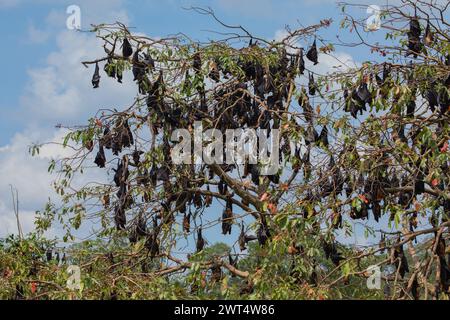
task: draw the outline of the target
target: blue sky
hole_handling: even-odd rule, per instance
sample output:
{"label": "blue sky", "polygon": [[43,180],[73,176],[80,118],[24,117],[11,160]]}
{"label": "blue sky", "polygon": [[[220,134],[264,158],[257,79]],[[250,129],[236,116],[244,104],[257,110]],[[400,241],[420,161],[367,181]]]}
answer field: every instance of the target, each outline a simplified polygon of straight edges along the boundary
{"label": "blue sky", "polygon": [[[334,41],[341,16],[334,0],[286,0],[282,1],[268,0],[217,0],[207,1],[185,0],[177,1],[75,0],[68,1],[44,0],[0,0],[0,12],[2,49],[0,55],[1,69],[4,75],[1,87],[0,106],[0,236],[16,231],[8,184],[14,185],[19,191],[22,224],[26,231],[31,231],[34,211],[42,208],[48,197],[55,197],[50,187],[52,179],[47,173],[48,160],[66,154],[55,146],[50,145],[44,148],[38,158],[31,158],[28,154],[28,147],[31,143],[59,140],[64,133],[54,126],[60,124],[70,125],[83,124],[99,107],[108,106],[122,107],[128,105],[136,93],[136,89],[130,82],[118,87],[116,83],[105,78],[100,89],[94,93],[90,83],[91,71],[84,68],[79,62],[102,55],[102,50],[93,34],[66,30],[66,8],[73,3],[81,8],[82,30],[88,30],[91,23],[123,21],[137,32],[142,32],[155,37],[182,32],[195,39],[204,40],[214,38],[214,34],[206,30],[223,30],[210,18],[184,9],[192,6],[211,7],[222,20],[230,24],[241,24],[254,34],[271,40],[282,34],[286,24],[293,28],[318,23],[321,19],[332,18],[335,23],[321,34],[323,38]],[[350,56],[344,49],[338,48],[337,55],[349,62],[362,61],[366,58],[366,52],[359,49],[352,49]],[[324,61],[319,68],[330,68],[334,62]],[[354,12],[362,18],[367,16],[364,8]],[[384,4],[386,0],[372,0],[371,4]],[[377,34],[367,36],[374,40]]]}

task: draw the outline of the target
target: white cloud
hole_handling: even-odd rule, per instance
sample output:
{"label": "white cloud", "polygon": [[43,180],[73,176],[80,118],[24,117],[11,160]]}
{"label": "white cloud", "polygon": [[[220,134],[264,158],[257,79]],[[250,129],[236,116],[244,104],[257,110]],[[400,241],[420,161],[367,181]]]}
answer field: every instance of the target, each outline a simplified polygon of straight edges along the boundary
{"label": "white cloud", "polygon": [[[99,89],[93,89],[91,84],[92,66],[88,69],[80,63],[84,60],[95,59],[105,54],[94,34],[65,30],[65,23],[57,28],[56,22],[65,22],[65,12],[50,12],[44,27],[31,25],[29,34],[35,42],[44,41],[45,36],[40,30],[49,30],[56,40],[57,49],[48,55],[46,63],[41,67],[28,70],[29,78],[15,113],[26,125],[24,130],[15,134],[7,145],[0,146],[0,174],[2,178],[0,184],[0,236],[16,232],[17,228],[11,198],[10,185],[14,186],[19,193],[21,223],[25,233],[33,229],[34,214],[36,210],[41,210],[49,198],[58,199],[52,188],[52,181],[56,178],[47,172],[50,159],[70,155],[71,149],[63,149],[57,144],[45,145],[38,156],[32,157],[28,152],[30,145],[39,142],[62,141],[65,131],[61,129],[56,129],[55,125],[59,123],[70,125],[85,124],[88,118],[94,116],[98,108],[115,108],[120,109],[128,106],[136,93],[136,88],[132,83],[130,74],[125,75],[123,84],[119,84],[113,79],[109,79],[103,72]],[[122,1],[90,1],[79,0],[79,4],[84,10],[84,21],[90,22],[118,21],[128,21],[127,13],[121,7]],[[87,172],[75,183],[80,184],[95,181],[105,182],[105,171],[92,170]],[[0,7],[5,5],[7,1],[0,0]]]}
{"label": "white cloud", "polygon": [[30,24],[28,28],[28,33],[27,40],[29,43],[36,44],[40,44],[44,43],[48,40],[49,36],[50,35],[48,31],[42,30],[36,27],[35,26],[34,24]]}

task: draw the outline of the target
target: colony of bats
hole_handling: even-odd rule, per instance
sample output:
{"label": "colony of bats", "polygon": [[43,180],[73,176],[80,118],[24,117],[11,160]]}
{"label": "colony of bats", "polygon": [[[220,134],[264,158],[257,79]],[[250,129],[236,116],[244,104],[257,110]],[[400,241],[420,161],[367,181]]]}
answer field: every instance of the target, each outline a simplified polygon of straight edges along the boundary
{"label": "colony of bats", "polygon": [[[302,136],[307,151],[300,152],[300,147],[290,151],[290,135],[282,135],[280,160],[291,162],[293,172],[301,174],[311,187],[303,195],[303,200],[310,204],[326,203],[326,199],[347,199],[360,195],[360,205],[349,207],[347,216],[353,219],[373,219],[378,222],[389,203],[396,203],[406,210],[410,210],[415,199],[426,192],[425,178],[429,173],[427,163],[431,148],[420,143],[421,124],[404,125],[401,121],[388,137],[380,137],[380,141],[387,139],[407,144],[422,156],[417,162],[407,163],[409,170],[396,169],[387,164],[392,156],[386,149],[379,154],[378,169],[360,173],[348,163],[347,154],[359,157],[354,144],[344,145],[340,152],[330,156],[326,165],[318,167],[311,160],[310,154],[316,148],[326,150],[335,143],[334,130],[329,126],[317,124],[318,113],[312,101],[322,94],[316,75],[306,67],[305,58],[315,65],[321,63],[316,38],[306,51],[300,49],[294,53],[282,47],[265,48],[252,39],[248,46],[239,50],[231,57],[242,72],[231,70],[218,58],[206,57],[202,49],[194,50],[183,66],[183,80],[175,87],[169,83],[173,76],[143,47],[142,42],[134,43],[132,35],[122,38],[121,51],[107,50],[108,56],[103,69],[108,76],[122,82],[123,70],[115,65],[119,60],[129,62],[140,93],[144,97],[146,110],[140,118],[122,112],[104,124],[102,134],[98,137],[95,164],[102,169],[118,157],[113,179],[117,192],[112,205],[115,225],[120,230],[127,230],[131,243],[143,238],[152,257],[160,253],[159,235],[164,226],[171,226],[180,217],[183,231],[187,234],[193,231],[191,222],[203,208],[211,205],[213,196],[226,202],[221,217],[223,235],[231,234],[232,228],[240,223],[234,216],[236,201],[241,208],[255,207],[256,212],[261,209],[250,199],[236,196],[236,186],[228,184],[225,175],[249,177],[254,186],[245,190],[258,198],[272,187],[276,189],[281,182],[282,171],[272,176],[262,176],[258,165],[246,163],[242,173],[234,165],[206,166],[177,166],[171,163],[170,150],[173,145],[168,137],[174,128],[192,128],[194,121],[203,120],[205,129],[213,127],[222,130],[240,128],[279,129],[285,122]],[[376,98],[391,99],[392,104],[401,103],[404,107],[390,110],[401,119],[412,119],[416,111],[416,100],[419,96],[427,102],[429,110],[436,117],[434,131],[438,137],[448,123],[450,100],[450,74],[434,77],[426,88],[416,86],[411,70],[392,65],[387,62],[376,67],[358,83],[352,83],[343,88],[341,99],[341,110],[355,119],[367,117]],[[411,17],[405,55],[415,57],[424,53],[435,40],[429,23],[423,34],[418,17]],[[260,212],[256,234],[248,234],[242,220],[240,234],[237,242],[241,251],[245,250],[249,241],[257,241],[263,247],[274,234],[265,213]],[[159,138],[162,159],[156,159],[152,151],[138,143],[133,128],[142,121],[152,120],[152,134]],[[408,101],[400,101],[398,96],[389,94],[393,81],[400,77],[408,83],[412,92]],[[410,270],[402,245],[394,245],[391,257],[399,268],[401,278]],[[337,266],[344,258],[336,243],[323,241],[323,249],[326,257]],[[444,251],[440,250],[442,290],[448,290],[450,272]],[[141,212],[130,221],[126,218],[143,202],[151,203],[156,213],[150,218]],[[247,57],[260,51],[277,56],[276,63],[268,65]],[[202,226],[196,226],[196,252],[202,251],[207,243],[202,234]],[[133,190],[155,190],[164,189],[164,198],[159,200],[145,191],[139,200]],[[341,228],[345,208],[338,208],[334,213],[333,228]],[[100,63],[96,61],[92,84],[97,89],[101,84]],[[438,197],[438,201],[445,214],[450,215],[450,199]],[[170,90],[191,91],[191,96],[175,100]],[[295,100],[302,111],[295,116],[287,114]],[[442,177],[436,189],[448,191],[449,181]],[[307,76],[307,86],[295,87],[296,80]],[[410,221],[411,230],[417,229],[417,213]],[[220,278],[220,267],[213,266],[213,276]],[[450,66],[450,57],[442,57],[442,66]],[[306,218],[316,215],[305,209],[301,213]],[[448,163],[441,164],[441,172],[448,172]],[[384,233],[379,246],[387,246]],[[433,148],[444,148],[444,141]],[[230,256],[231,263],[236,266],[237,261]],[[292,96],[291,85],[298,94]],[[440,238],[442,245],[445,250],[445,240]]]}

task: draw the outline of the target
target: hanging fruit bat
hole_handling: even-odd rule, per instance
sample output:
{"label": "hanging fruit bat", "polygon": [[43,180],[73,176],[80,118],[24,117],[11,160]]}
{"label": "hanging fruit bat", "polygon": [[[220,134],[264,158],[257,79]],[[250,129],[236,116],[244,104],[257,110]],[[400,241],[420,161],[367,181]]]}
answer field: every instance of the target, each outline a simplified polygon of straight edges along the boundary
{"label": "hanging fruit bat", "polygon": [[122,174],[123,166],[121,161],[119,160],[118,159],[118,164],[116,169],[113,169],[113,170],[115,173],[113,180],[114,180],[116,186],[119,187],[120,185]]}
{"label": "hanging fruit bat", "polygon": [[414,117],[414,116],[416,105],[415,101],[412,99],[407,103],[406,116],[409,117]]}
{"label": "hanging fruit bat", "polygon": [[303,50],[304,49],[300,49],[299,58],[299,74],[302,75],[304,74],[305,68],[305,63],[303,55],[304,55]]}
{"label": "hanging fruit bat", "polygon": [[120,205],[117,205],[115,209],[115,217],[114,219],[117,230],[123,230],[125,229],[126,221],[126,217],[124,208]]}
{"label": "hanging fruit bat", "polygon": [[100,145],[99,150],[97,154],[94,162],[98,167],[103,168],[105,167],[106,159],[104,152],[104,149],[102,145]]}
{"label": "hanging fruit bat", "polygon": [[251,177],[252,182],[257,186],[261,185],[260,184],[260,172],[259,168],[257,164],[249,164]]}
{"label": "hanging fruit bat", "polygon": [[220,195],[226,195],[228,193],[228,189],[227,185],[222,178],[221,178],[218,185],[218,190]]}
{"label": "hanging fruit bat", "polygon": [[330,243],[329,243],[324,240],[322,240],[322,247],[324,251],[325,255],[326,258],[331,260],[332,261],[334,265],[339,266],[340,262],[343,260],[345,260],[337,250],[336,244],[334,242]]}
{"label": "hanging fruit bat", "polygon": [[135,243],[141,239],[142,237],[146,236],[146,225],[145,221],[142,217],[142,215],[139,215],[138,220],[136,224],[129,237],[130,244],[131,243]]}
{"label": "hanging fruit bat", "polygon": [[125,120],[123,124],[123,127],[121,135],[122,139],[121,144],[122,142],[122,146],[127,148],[134,144],[134,138],[130,128],[128,124],[128,120]]}
{"label": "hanging fruit bat", "polygon": [[316,85],[313,73],[309,73],[309,81],[308,85],[309,95],[314,96],[316,93]]}
{"label": "hanging fruit bat", "polygon": [[312,46],[311,47],[308,51],[306,55],[307,59],[314,63],[314,65],[317,65],[318,63],[318,53],[316,45],[316,39],[315,39]]}
{"label": "hanging fruit bat", "polygon": [[219,69],[216,62],[212,60],[209,63],[209,76],[212,80],[216,82],[216,83],[220,81],[220,74]]}
{"label": "hanging fruit bat", "polygon": [[189,233],[190,231],[190,224],[191,212],[189,212],[189,214],[184,213],[183,224],[183,229],[185,233]]}
{"label": "hanging fruit bat", "polygon": [[229,234],[231,234],[232,228],[232,223],[233,213],[231,209],[227,206],[227,208],[223,211],[222,218],[222,234],[225,235],[228,233]]}
{"label": "hanging fruit bat", "polygon": [[269,238],[271,237],[270,232],[269,230],[266,222],[265,219],[263,219],[260,224],[260,226],[258,230],[257,231],[257,236],[258,242],[260,246],[264,246]]}
{"label": "hanging fruit bat", "polygon": [[360,100],[361,101],[365,104],[370,102],[372,98],[370,91],[369,91],[366,83],[362,83],[364,84],[361,84],[356,92],[357,95]]}
{"label": "hanging fruit bat", "polygon": [[397,243],[397,244],[393,249],[393,259],[396,266],[397,270],[399,270],[399,274],[403,279],[405,274],[405,273],[409,272],[409,269],[408,262],[403,250],[403,245],[398,245],[399,242],[400,244],[400,238],[398,238]]}
{"label": "hanging fruit bat", "polygon": [[192,66],[195,72],[198,74],[201,70],[202,63],[200,53],[198,52],[194,54],[193,59],[193,64]]}
{"label": "hanging fruit bat", "polygon": [[112,139],[110,134],[110,130],[109,126],[106,126],[104,130],[103,135],[101,138],[99,142],[99,144],[103,146],[107,149],[111,149],[112,147]]}
{"label": "hanging fruit bat", "polygon": [[98,62],[97,62],[95,66],[95,70],[92,78],[92,82],[93,88],[99,88],[99,86],[101,75],[100,77]]}
{"label": "hanging fruit bat", "polygon": [[197,234],[196,249],[197,254],[198,252],[202,251],[205,245],[205,241],[202,236],[202,228],[200,227]]}
{"label": "hanging fruit bat", "polygon": [[158,233],[154,232],[148,235],[147,234],[147,239],[145,243],[145,248],[149,251],[150,255],[152,258],[156,256],[157,255],[159,255],[160,251],[157,235],[157,234]]}
{"label": "hanging fruit bat", "polygon": [[307,128],[305,137],[304,137],[306,145],[309,145],[317,141],[319,136],[317,132],[314,127],[310,123]]}
{"label": "hanging fruit bat", "polygon": [[50,262],[51,261],[53,257],[52,250],[50,249],[49,248],[46,252],[46,256],[47,262]]}
{"label": "hanging fruit bat", "polygon": [[228,255],[229,260],[229,264],[234,267],[237,268],[238,256],[237,254],[236,257],[233,259],[230,253]]}
{"label": "hanging fruit bat", "polygon": [[105,64],[104,69],[105,73],[110,77],[112,78],[116,78],[116,68],[113,64],[112,59],[108,58],[108,62]]}
{"label": "hanging fruit bat", "polygon": [[246,237],[244,229],[244,225],[242,223],[241,228],[241,232],[239,236],[238,241],[240,249],[241,252],[245,250],[246,250]]}
{"label": "hanging fruit bat", "polygon": [[357,207],[352,207],[351,211],[350,212],[350,217],[353,219],[364,219],[368,217],[368,207],[366,203],[365,202],[361,202],[361,206],[359,210]]}
{"label": "hanging fruit bat", "polygon": [[419,195],[425,192],[425,184],[423,179],[423,175],[421,174],[420,174],[416,177],[414,187],[414,194]]}
{"label": "hanging fruit bat", "polygon": [[434,40],[434,35],[432,31],[431,30],[430,23],[428,19],[427,21],[427,25],[425,30],[424,39],[423,37],[423,42],[426,46],[430,46],[433,44]]}
{"label": "hanging fruit bat", "polygon": [[123,72],[122,68],[118,67],[117,68],[116,73],[117,77],[117,81],[118,83],[122,83],[123,76]]}
{"label": "hanging fruit bat", "polygon": [[314,113],[313,109],[309,102],[309,100],[306,94],[306,92],[303,88],[302,93],[302,95],[300,96],[298,101],[299,105],[300,106],[301,106],[303,110],[303,114],[305,118],[305,120],[311,124],[313,119]]}
{"label": "hanging fruit bat", "polygon": [[134,77],[133,81],[141,81],[145,75],[145,68],[143,64],[139,60],[139,51],[136,51],[133,56],[132,63],[133,64],[132,71]]}
{"label": "hanging fruit bat", "polygon": [[155,64],[154,60],[151,56],[150,53],[144,53],[144,58],[143,62],[147,67],[149,70],[153,71],[155,68]]}
{"label": "hanging fruit bat", "polygon": [[145,153],[144,152],[139,150],[135,150],[132,155],[134,165],[137,167],[139,166],[140,162],[140,156]]}
{"label": "hanging fruit bat", "polygon": [[[206,195],[205,196],[205,206],[208,207],[212,204],[212,196],[208,194]],[[207,189],[207,191],[210,192],[210,189],[208,184]]]}
{"label": "hanging fruit bat", "polygon": [[378,201],[374,201],[372,204],[372,211],[375,221],[378,222],[380,217],[381,217],[381,209],[380,202]]}
{"label": "hanging fruit bat", "polygon": [[386,248],[386,240],[385,235],[382,231],[381,236],[381,238],[379,244],[380,253],[384,253],[384,252]]}
{"label": "hanging fruit bat", "polygon": [[421,30],[420,24],[418,19],[417,16],[410,18],[410,29],[408,33],[408,48],[409,50],[406,56],[408,56],[412,54],[416,59],[418,55],[418,54],[421,50],[421,44],[420,40]]}
{"label": "hanging fruit bat", "polygon": [[218,264],[214,263],[212,267],[211,268],[211,277],[210,281],[213,283],[215,283],[221,281],[223,276],[221,268]]}
{"label": "hanging fruit bat", "polygon": [[133,54],[133,50],[131,45],[128,39],[125,37],[123,41],[122,48],[122,54],[124,58],[128,58]]}
{"label": "hanging fruit bat", "polygon": [[326,126],[325,125],[322,129],[318,139],[324,146],[328,147],[329,143],[328,138],[328,130]]}

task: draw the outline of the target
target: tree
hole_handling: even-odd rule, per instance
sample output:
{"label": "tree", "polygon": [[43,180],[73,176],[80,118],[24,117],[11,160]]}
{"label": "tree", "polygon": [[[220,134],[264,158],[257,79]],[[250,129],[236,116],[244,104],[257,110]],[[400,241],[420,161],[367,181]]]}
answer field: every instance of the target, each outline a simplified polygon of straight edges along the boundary
{"label": "tree", "polygon": [[[346,13],[355,6],[342,4],[344,19],[340,25],[356,36],[358,42],[346,43],[339,39],[340,46],[369,48],[373,56],[360,66],[325,74],[314,74],[309,65],[321,64],[321,57],[333,55],[335,44],[325,42],[320,36],[321,29],[330,27],[332,20],[322,20],[319,24],[295,30],[288,29],[286,38],[276,41],[267,41],[248,32],[244,27],[226,25],[209,9],[193,8],[196,12],[209,15],[229,31],[224,38],[208,43],[195,42],[183,35],[157,39],[131,33],[123,23],[97,25],[92,31],[104,42],[105,55],[82,64],[94,68],[93,87],[102,86],[102,77],[109,76],[122,83],[124,73],[132,72],[138,94],[128,108],[100,110],[85,126],[72,129],[63,143],[78,149],[74,156],[52,163],[50,168],[60,173],[56,187],[63,199],[63,208],[57,209],[50,204],[39,216],[38,225],[45,227],[56,215],[66,222],[69,238],[71,228],[78,228],[87,215],[101,220],[102,226],[98,236],[131,243],[120,248],[122,258],[131,250],[143,274],[156,280],[165,291],[173,279],[182,279],[169,291],[175,295],[208,297],[204,284],[206,278],[222,286],[225,297],[292,298],[333,298],[345,296],[350,283],[360,286],[368,275],[366,269],[369,264],[394,265],[396,272],[385,279],[392,284],[390,299],[445,297],[450,283],[450,271],[447,244],[450,208],[448,160],[450,85],[450,54],[447,5],[405,0],[402,5],[385,7],[381,13],[381,31],[387,36],[384,43],[369,43],[364,34],[365,23]],[[204,129],[219,128],[226,139],[225,129],[249,128],[280,132],[280,159],[284,165],[279,171],[263,176],[264,163],[252,164],[247,157],[243,165],[225,164],[176,164],[171,156],[177,144],[171,136],[175,129],[186,129],[195,136],[197,121]],[[244,252],[249,245],[253,252],[243,260],[240,253],[205,255],[208,245],[203,233],[209,226],[201,222],[207,214],[220,220],[224,234],[243,228],[232,248]],[[357,248],[341,243],[352,231],[351,220],[366,220],[366,232],[381,238],[379,247]],[[108,184],[89,184],[79,189],[72,188],[71,180],[93,164],[110,173]],[[172,253],[186,239],[196,241],[181,258]],[[227,281],[231,276],[239,278],[230,288]],[[310,44],[306,49],[298,45],[300,39]],[[137,273],[135,262],[127,272]],[[389,227],[382,222],[388,216]],[[371,296],[382,298],[378,291]]]}

